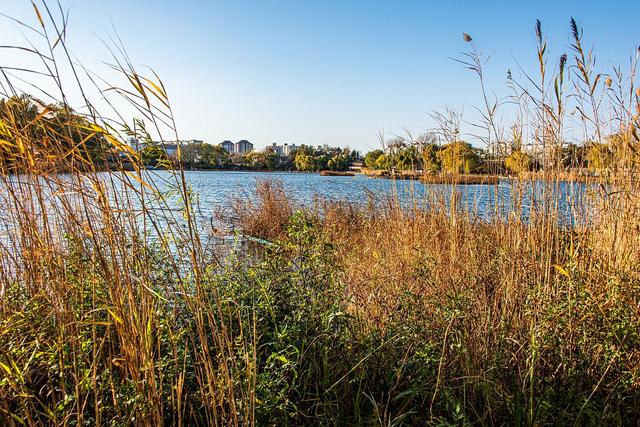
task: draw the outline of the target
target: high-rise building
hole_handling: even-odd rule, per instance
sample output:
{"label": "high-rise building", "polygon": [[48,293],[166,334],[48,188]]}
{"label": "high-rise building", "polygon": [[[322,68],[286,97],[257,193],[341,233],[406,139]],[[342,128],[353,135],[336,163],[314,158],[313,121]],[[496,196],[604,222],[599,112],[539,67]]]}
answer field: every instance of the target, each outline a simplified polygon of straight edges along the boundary
{"label": "high-rise building", "polygon": [[225,140],[220,144],[222,148],[230,154],[234,153],[235,149],[235,145],[232,141],[228,140]]}
{"label": "high-rise building", "polygon": [[234,152],[239,153],[245,153],[253,150],[253,144],[246,140],[241,140],[237,142],[236,143]]}
{"label": "high-rise building", "polygon": [[286,156],[290,156],[294,154],[298,147],[294,144],[290,144],[285,143],[283,147],[283,155]]}
{"label": "high-rise building", "polygon": [[276,144],[277,143],[272,143],[272,146],[270,147],[273,151],[273,152],[279,156],[283,156],[283,147]]}
{"label": "high-rise building", "polygon": [[294,144],[290,144],[286,143],[282,145],[277,145],[276,143],[272,143],[272,146],[270,147],[274,152],[280,156],[284,156],[288,157],[293,155],[294,153],[298,148],[299,147]]}

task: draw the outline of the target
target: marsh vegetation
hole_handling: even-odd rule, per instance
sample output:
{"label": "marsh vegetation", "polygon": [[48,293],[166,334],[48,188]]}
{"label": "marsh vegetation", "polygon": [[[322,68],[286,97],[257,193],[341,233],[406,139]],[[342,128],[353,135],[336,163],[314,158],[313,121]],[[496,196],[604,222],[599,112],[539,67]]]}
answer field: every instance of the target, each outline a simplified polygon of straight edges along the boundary
{"label": "marsh vegetation", "polygon": [[[167,175],[163,191],[146,179],[142,164],[124,142],[125,136],[147,137],[147,129],[166,140],[177,140],[167,89],[155,75],[142,75],[121,51],[111,60],[127,86],[102,83],[67,55],[65,15],[38,2],[33,28],[36,40],[22,51],[42,61],[40,73],[54,82],[56,102],[66,111],[66,90],[82,93],[82,120],[55,121],[46,109],[38,112],[10,105],[24,94],[17,70],[3,69],[0,85],[4,99],[0,119],[0,154],[13,168],[0,174],[3,221],[10,222],[7,239],[0,239],[0,422],[5,425],[363,425],[631,425],[640,417],[640,184],[637,179],[640,91],[636,86],[636,51],[628,68],[617,68],[609,75],[596,73],[594,53],[583,49],[582,32],[572,19],[573,50],[549,69],[540,23],[535,28],[541,75],[512,86],[532,122],[523,127],[518,114],[513,127],[528,130],[541,147],[567,148],[562,120],[571,107],[584,120],[585,138],[605,150],[588,220],[562,223],[555,193],[559,182],[552,179],[557,157],[545,156],[540,200],[523,221],[520,214],[527,191],[513,193],[512,215],[481,218],[472,210],[456,210],[456,185],[427,208],[402,206],[392,197],[383,204],[353,204],[321,200],[302,206],[278,181],[261,181],[252,200],[238,199],[232,204],[242,232],[221,251],[211,247],[196,223],[195,196],[178,161]],[[134,125],[107,107],[99,110],[83,92],[81,82],[128,103],[142,118]],[[494,104],[487,98],[483,124],[487,146],[500,153]],[[95,140],[110,159],[106,173],[86,156]],[[483,81],[475,46],[467,63]],[[439,156],[456,170],[472,164]],[[514,189],[528,184],[527,177],[513,178]],[[70,70],[80,77],[69,80],[55,70]],[[179,199],[179,208],[164,201]],[[615,144],[604,137],[616,134]]]}

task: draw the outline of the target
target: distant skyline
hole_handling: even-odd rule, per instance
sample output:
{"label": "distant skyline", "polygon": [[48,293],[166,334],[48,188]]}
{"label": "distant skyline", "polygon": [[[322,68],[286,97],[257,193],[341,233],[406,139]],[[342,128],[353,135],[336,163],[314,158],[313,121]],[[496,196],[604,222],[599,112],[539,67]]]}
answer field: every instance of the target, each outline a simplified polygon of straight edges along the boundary
{"label": "distant skyline", "polygon": [[[109,55],[100,39],[109,39],[117,32],[134,63],[151,67],[163,78],[173,106],[181,139],[200,139],[216,144],[226,140],[249,139],[258,149],[276,143],[347,146],[364,152],[378,147],[376,133],[383,128],[388,137],[402,133],[404,127],[417,134],[433,125],[428,113],[448,105],[465,111],[465,120],[475,121],[473,106],[482,102],[476,76],[451,59],[467,49],[461,33],[470,33],[480,49],[493,55],[486,67],[488,87],[499,96],[506,95],[505,81],[508,68],[521,80],[517,64],[535,74],[534,20],[540,19],[549,42],[550,68],[562,52],[569,52],[569,20],[572,15],[584,29],[586,46],[594,46],[601,71],[609,71],[612,65],[624,65],[640,43],[640,7],[637,2],[543,1],[508,4],[502,2],[346,1],[305,2],[301,1],[188,1],[62,0],[63,7],[71,9],[67,41],[74,54],[90,68],[99,68]],[[30,0],[2,0],[1,13],[35,24]],[[23,40],[17,26],[0,17],[0,46]],[[3,51],[0,60],[3,64],[14,60],[15,52]]]}

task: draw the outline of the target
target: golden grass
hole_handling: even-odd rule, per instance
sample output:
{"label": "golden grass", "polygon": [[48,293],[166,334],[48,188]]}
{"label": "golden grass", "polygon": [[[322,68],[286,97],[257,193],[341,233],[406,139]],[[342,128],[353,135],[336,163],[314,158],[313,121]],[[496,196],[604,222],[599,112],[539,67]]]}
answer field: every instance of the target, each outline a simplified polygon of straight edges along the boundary
{"label": "golden grass", "polygon": [[[573,223],[561,224],[556,181],[545,181],[535,210],[525,219],[522,215],[528,192],[515,190],[512,215],[481,220],[474,212],[447,209],[447,201],[456,201],[456,193],[441,193],[429,210],[401,208],[398,199],[366,207],[326,202],[302,210],[279,183],[261,182],[256,199],[233,205],[244,233],[271,241],[263,251],[231,254],[224,262],[204,244],[194,212],[193,195],[179,161],[161,192],[123,140],[127,133],[151,140],[147,127],[168,140],[178,139],[167,93],[159,78],[139,74],[124,53],[112,61],[127,85],[99,87],[92,74],[67,58],[65,14],[57,16],[45,4],[35,7],[41,50],[26,49],[47,64],[43,72],[57,88],[61,60],[103,95],[116,93],[146,119],[133,125],[113,111],[101,112],[83,95],[83,120],[53,123],[46,114],[29,115],[18,107],[5,110],[1,124],[0,220],[8,233],[0,237],[0,422],[7,425],[121,424],[162,425],[340,424],[546,423],[581,422],[629,424],[638,418],[640,397],[640,186],[635,177],[637,142],[627,135],[625,157],[619,169],[609,170],[592,190],[593,208]],[[582,115],[591,109],[600,139],[605,127],[596,94],[599,86],[574,24],[576,72],[573,76]],[[553,104],[545,91],[531,108],[537,135],[544,145],[562,145],[562,113],[567,96],[558,90]],[[610,106],[618,121],[637,128],[637,95]],[[109,161],[99,164],[90,160],[87,133],[108,145]],[[4,73],[2,98],[21,93],[17,80]],[[488,141],[495,141],[494,109],[487,124]],[[515,189],[535,184],[522,178],[512,181]],[[544,44],[538,27],[539,57],[544,66]],[[632,75],[624,92],[636,94]],[[55,100],[69,108],[64,90]],[[79,79],[70,90],[85,93]]]}

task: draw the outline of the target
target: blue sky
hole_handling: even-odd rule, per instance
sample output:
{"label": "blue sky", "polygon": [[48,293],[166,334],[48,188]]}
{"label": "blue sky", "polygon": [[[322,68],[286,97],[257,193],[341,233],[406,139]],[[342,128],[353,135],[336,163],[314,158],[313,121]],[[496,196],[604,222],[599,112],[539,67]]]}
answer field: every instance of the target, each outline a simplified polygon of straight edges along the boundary
{"label": "blue sky", "polygon": [[[388,136],[402,132],[404,126],[417,133],[433,125],[428,114],[447,104],[465,111],[465,120],[474,121],[473,106],[481,102],[476,77],[449,58],[467,48],[461,37],[462,31],[471,34],[481,50],[494,53],[486,69],[489,86],[499,96],[506,94],[505,79],[507,69],[517,70],[516,62],[534,72],[535,48],[533,26],[536,18],[542,19],[552,59],[569,50],[569,19],[573,15],[584,29],[586,44],[595,44],[599,65],[606,69],[612,65],[626,64],[632,51],[640,44],[640,4],[633,2],[545,1],[510,3],[496,2],[358,1],[170,1],[80,0],[62,2],[70,10],[69,47],[92,69],[109,56],[99,39],[118,33],[135,64],[151,66],[162,77],[171,97],[181,136],[186,139],[197,138],[216,143],[224,139],[248,139],[260,147],[276,142],[339,145],[366,151],[378,147],[376,132],[383,127]],[[0,12],[35,23],[29,0],[2,0]],[[4,20],[0,26],[0,38],[11,41],[18,34],[15,26]]]}

